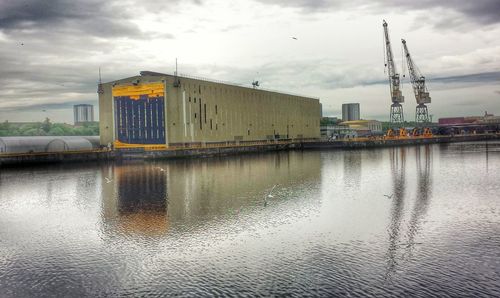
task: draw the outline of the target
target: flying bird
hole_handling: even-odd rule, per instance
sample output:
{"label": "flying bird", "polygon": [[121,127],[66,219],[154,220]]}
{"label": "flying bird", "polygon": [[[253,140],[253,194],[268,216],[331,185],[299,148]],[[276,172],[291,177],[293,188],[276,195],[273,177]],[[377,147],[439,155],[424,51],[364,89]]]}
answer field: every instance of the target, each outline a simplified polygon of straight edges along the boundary
{"label": "flying bird", "polygon": [[268,198],[272,198],[275,197],[271,194],[276,186],[278,185],[276,183],[272,188],[268,195],[267,196]]}
{"label": "flying bird", "polygon": [[108,177],[105,177],[106,183],[109,183],[113,180],[108,178]]}
{"label": "flying bird", "polygon": [[298,40],[297,37],[290,37],[293,38],[291,39]]}
{"label": "flying bird", "polygon": [[155,167],[158,169],[162,172],[166,171],[164,169],[160,167]]}
{"label": "flying bird", "polygon": [[393,194],[390,195],[384,194],[384,196],[390,199],[393,197]]}
{"label": "flying bird", "polygon": [[274,196],[273,197],[272,193],[274,189],[277,185],[278,184],[275,184],[270,191],[266,197],[264,197],[264,207],[268,206],[267,205],[267,198],[273,198]]}

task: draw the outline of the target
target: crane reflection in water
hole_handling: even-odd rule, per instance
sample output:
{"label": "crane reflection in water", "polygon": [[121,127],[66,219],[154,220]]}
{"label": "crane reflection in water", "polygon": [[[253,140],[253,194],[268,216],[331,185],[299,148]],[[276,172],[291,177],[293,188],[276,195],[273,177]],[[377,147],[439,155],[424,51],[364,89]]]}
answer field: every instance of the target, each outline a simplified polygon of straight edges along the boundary
{"label": "crane reflection in water", "polygon": [[[415,147],[414,151],[416,164],[416,195],[415,200],[412,205],[408,220],[405,226],[405,199],[407,183],[406,178],[407,173],[406,164],[408,148],[393,148],[389,150],[393,183],[393,188],[392,205],[390,214],[390,222],[388,230],[389,236],[389,243],[387,255],[386,280],[390,278],[395,271],[399,261],[410,260],[414,249],[419,244],[416,240],[427,212],[432,192],[431,171],[432,151],[429,145]],[[406,233],[402,235],[402,229],[406,226]]]}
{"label": "crane reflection in water", "polygon": [[401,223],[403,219],[404,203],[404,199],[406,188],[406,154],[407,148],[402,147],[400,148],[390,148],[389,151],[391,167],[391,173],[393,181],[393,193],[390,199],[392,200],[392,205],[390,214],[390,223],[388,228],[389,238],[389,244],[387,256],[387,263],[386,279],[390,278],[391,274],[394,272],[397,265],[397,257],[400,235]]}
{"label": "crane reflection in water", "polygon": [[420,231],[423,218],[427,212],[431,195],[432,188],[431,169],[432,152],[429,145],[425,145],[424,147],[416,147],[415,152],[417,176],[417,185],[416,198],[408,225],[407,238],[407,257],[411,258],[413,250],[418,243],[414,241]]}

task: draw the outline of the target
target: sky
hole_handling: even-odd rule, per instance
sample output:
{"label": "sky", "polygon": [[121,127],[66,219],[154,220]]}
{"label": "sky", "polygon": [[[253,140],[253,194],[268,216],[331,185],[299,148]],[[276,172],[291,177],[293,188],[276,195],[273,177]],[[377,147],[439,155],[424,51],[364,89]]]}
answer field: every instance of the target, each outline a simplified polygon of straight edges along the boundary
{"label": "sky", "polygon": [[[390,100],[388,78],[384,64],[383,34],[382,19],[387,21],[398,73],[405,71],[400,38],[405,38],[414,61],[426,79],[432,100],[429,110],[433,118],[482,114],[486,111],[500,116],[500,0],[450,0],[446,1],[424,0],[417,1],[395,0],[272,0],[268,1],[156,0],[0,0],[0,121],[39,121],[47,117],[56,122],[73,123],[72,105],[80,103],[94,104],[97,113],[97,88],[99,68],[104,82],[137,75],[142,70],[173,73],[178,58],[179,73],[236,83],[250,87],[253,80],[259,80],[263,88],[321,98],[324,116],[341,116],[341,103],[360,102],[362,119],[389,119]],[[413,120],[416,103],[407,73],[403,83],[405,119]]]}

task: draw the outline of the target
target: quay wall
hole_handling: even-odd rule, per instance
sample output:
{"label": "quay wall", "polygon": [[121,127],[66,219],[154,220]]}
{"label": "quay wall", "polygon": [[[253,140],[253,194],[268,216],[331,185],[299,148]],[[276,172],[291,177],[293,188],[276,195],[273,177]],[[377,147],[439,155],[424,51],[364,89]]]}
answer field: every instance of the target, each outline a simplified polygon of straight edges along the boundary
{"label": "quay wall", "polygon": [[198,158],[221,155],[228,155],[274,151],[287,150],[325,150],[348,149],[356,149],[386,147],[407,146],[442,143],[463,142],[491,140],[500,140],[500,134],[486,134],[481,135],[440,136],[429,138],[385,139],[348,140],[326,141],[280,142],[258,144],[217,146],[210,146],[194,148],[172,148],[165,150],[146,150],[141,148],[114,150],[102,150],[74,152],[35,153],[13,154],[0,154],[0,167],[10,165],[25,165],[41,163],[49,163],[92,162],[119,160],[143,160],[162,159],[189,158],[191,157]]}

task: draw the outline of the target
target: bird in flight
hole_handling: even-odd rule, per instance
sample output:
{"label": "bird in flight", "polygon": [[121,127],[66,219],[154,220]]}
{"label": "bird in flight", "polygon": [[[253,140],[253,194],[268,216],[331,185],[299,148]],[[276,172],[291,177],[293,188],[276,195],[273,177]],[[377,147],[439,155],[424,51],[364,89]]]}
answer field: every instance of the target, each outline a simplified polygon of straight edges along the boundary
{"label": "bird in flight", "polygon": [[105,177],[106,183],[109,183],[113,181],[107,177]]}
{"label": "bird in flight", "polygon": [[298,40],[297,37],[290,37],[293,38],[291,39]]}
{"label": "bird in flight", "polygon": [[277,184],[273,186],[271,190],[268,194],[264,199],[264,207],[268,206],[267,205],[267,198],[273,198],[274,196],[272,194],[273,191],[277,185]]}
{"label": "bird in flight", "polygon": [[384,194],[384,196],[390,199],[393,197],[393,194],[390,195]]}

